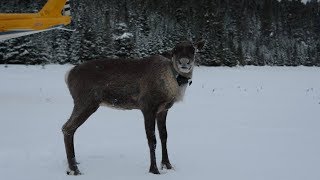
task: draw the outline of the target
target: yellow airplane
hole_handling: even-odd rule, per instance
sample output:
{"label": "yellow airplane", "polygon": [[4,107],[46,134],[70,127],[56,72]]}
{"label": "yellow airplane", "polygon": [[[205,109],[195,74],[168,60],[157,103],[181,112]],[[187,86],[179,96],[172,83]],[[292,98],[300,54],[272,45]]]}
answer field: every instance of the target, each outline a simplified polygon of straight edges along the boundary
{"label": "yellow airplane", "polygon": [[44,7],[37,13],[0,13],[0,42],[8,39],[15,38],[28,35],[51,30],[56,29],[69,30],[61,27],[71,23],[70,8],[69,0],[48,0]]}

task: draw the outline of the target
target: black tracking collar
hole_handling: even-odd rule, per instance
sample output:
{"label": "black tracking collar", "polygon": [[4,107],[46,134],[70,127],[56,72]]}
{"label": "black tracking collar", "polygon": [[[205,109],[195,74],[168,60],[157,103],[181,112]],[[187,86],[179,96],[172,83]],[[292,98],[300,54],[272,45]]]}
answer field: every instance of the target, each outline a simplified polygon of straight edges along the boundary
{"label": "black tracking collar", "polygon": [[184,84],[189,84],[189,87],[192,83],[192,80],[191,82],[190,78],[185,77],[179,74],[176,78],[177,81],[179,86],[186,85]]}

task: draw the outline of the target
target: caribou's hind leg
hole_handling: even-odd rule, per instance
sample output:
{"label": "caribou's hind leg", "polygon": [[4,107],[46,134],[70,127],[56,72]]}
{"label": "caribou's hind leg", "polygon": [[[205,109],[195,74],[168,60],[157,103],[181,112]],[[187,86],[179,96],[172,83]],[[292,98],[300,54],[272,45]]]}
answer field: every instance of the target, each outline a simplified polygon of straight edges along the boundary
{"label": "caribou's hind leg", "polygon": [[162,155],[161,168],[171,169],[173,168],[169,160],[167,149],[167,133],[166,124],[167,110],[165,111],[159,112],[157,115],[157,124],[161,141],[162,151]]}
{"label": "caribou's hind leg", "polygon": [[74,141],[74,133],[76,132],[77,128],[81,126],[89,117],[92,114],[98,109],[99,105],[98,103],[88,103],[86,106],[75,104],[73,111],[69,120],[63,125],[62,130],[62,131],[64,135],[64,140],[67,158],[68,162],[69,170],[67,173],[69,175],[80,175],[81,173],[77,167],[77,163],[75,158]]}

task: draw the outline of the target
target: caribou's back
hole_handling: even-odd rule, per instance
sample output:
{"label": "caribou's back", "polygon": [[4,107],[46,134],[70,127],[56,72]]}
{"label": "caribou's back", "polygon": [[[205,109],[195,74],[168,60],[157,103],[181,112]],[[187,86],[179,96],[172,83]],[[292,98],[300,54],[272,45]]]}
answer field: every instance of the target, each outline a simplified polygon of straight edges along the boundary
{"label": "caribou's back", "polygon": [[88,101],[95,101],[95,103],[104,104],[112,107],[124,109],[141,109],[147,104],[152,103],[156,103],[160,104],[165,101],[173,100],[179,93],[179,87],[176,81],[172,70],[172,66],[170,60],[161,56],[153,56],[139,60],[129,59],[102,59],[89,61],[79,65],[70,70],[66,80],[71,94],[76,103],[85,103]]}

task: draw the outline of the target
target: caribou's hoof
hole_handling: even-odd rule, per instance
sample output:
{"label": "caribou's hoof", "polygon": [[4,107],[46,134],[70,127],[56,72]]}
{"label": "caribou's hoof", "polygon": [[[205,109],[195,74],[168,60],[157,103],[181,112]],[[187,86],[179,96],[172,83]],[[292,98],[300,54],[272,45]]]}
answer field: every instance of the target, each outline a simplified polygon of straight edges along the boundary
{"label": "caribou's hoof", "polygon": [[157,174],[161,174],[160,173],[157,167],[156,166],[154,167],[150,167],[149,173]]}
{"label": "caribou's hoof", "polygon": [[164,168],[169,170],[174,169],[172,165],[168,162],[164,163],[163,161],[161,164],[161,168],[163,171]]}
{"label": "caribou's hoof", "polygon": [[75,175],[73,176],[81,175],[81,172],[77,169],[75,170],[69,170],[67,171],[67,175]]}

